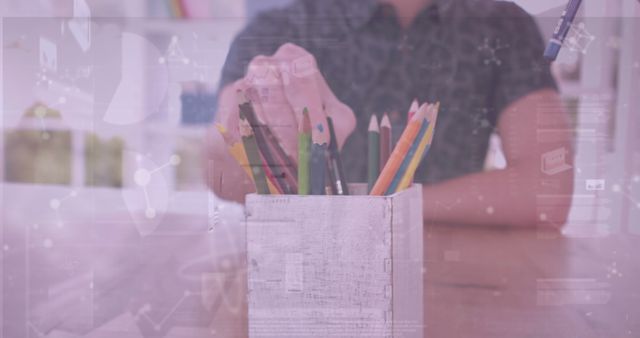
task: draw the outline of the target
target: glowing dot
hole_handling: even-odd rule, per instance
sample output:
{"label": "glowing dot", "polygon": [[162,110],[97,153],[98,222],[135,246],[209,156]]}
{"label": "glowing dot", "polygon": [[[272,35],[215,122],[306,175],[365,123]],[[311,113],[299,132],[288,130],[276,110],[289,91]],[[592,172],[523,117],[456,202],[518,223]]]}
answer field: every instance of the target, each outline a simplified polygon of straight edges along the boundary
{"label": "glowing dot", "polygon": [[161,328],[160,325],[154,325],[154,329],[157,331],[160,331]]}
{"label": "glowing dot", "polygon": [[58,227],[61,228],[65,225],[64,224],[62,221],[58,221],[57,224]]}
{"label": "glowing dot", "polygon": [[46,248],[50,248],[53,247],[53,241],[50,239],[45,239],[43,242],[43,246]]}
{"label": "glowing dot", "polygon": [[145,210],[145,214],[147,218],[151,219],[155,217],[156,216],[156,212],[155,209],[151,208],[148,208]]}
{"label": "glowing dot", "polygon": [[616,192],[620,192],[621,190],[621,186],[618,184],[614,184],[612,187],[612,191]]}
{"label": "glowing dot", "polygon": [[637,183],[640,182],[640,175],[636,175],[633,177],[633,181]]}
{"label": "glowing dot", "polygon": [[52,199],[49,204],[51,208],[51,209],[55,210],[59,209],[61,205],[61,201],[58,199]]}
{"label": "glowing dot", "polygon": [[138,169],[135,174],[134,176],[134,180],[136,184],[142,187],[146,186],[150,182],[151,176],[151,174],[148,170],[144,169]]}
{"label": "glowing dot", "polygon": [[4,245],[3,247],[4,251],[9,251],[10,247],[8,245]]}
{"label": "glowing dot", "polygon": [[37,106],[34,111],[35,115],[39,118],[44,118],[47,114],[47,109],[43,106]]}
{"label": "glowing dot", "polygon": [[639,210],[640,208],[640,202],[638,202],[637,204],[636,202],[636,206]]}
{"label": "glowing dot", "polygon": [[190,296],[191,294],[192,293],[188,290],[185,290],[184,292],[184,296]]}
{"label": "glowing dot", "polygon": [[181,161],[181,157],[177,155],[174,155],[170,157],[170,164],[174,166],[179,165]]}
{"label": "glowing dot", "polygon": [[487,207],[486,210],[487,214],[493,214],[494,212],[494,208],[491,206]]}
{"label": "glowing dot", "polygon": [[89,288],[92,289],[94,288],[94,284],[92,281],[89,285]]}
{"label": "glowing dot", "polygon": [[158,60],[158,61],[160,64],[164,64],[165,63],[165,59],[164,57],[160,57]]}
{"label": "glowing dot", "polygon": [[77,195],[77,191],[73,190],[75,191],[71,191],[70,196],[72,197],[76,197]]}
{"label": "glowing dot", "polygon": [[539,217],[540,221],[546,221],[547,219],[547,215],[544,213],[540,214]]}

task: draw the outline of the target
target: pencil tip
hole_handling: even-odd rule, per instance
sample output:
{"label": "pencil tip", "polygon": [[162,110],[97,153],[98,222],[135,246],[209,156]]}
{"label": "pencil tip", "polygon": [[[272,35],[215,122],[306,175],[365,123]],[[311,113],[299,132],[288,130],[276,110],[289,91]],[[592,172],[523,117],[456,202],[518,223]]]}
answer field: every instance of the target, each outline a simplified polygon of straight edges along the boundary
{"label": "pencil tip", "polygon": [[377,118],[378,117],[374,114],[373,114],[370,119],[369,128],[368,126],[368,131],[379,131],[379,126]]}
{"label": "pencil tip", "polygon": [[380,125],[380,127],[391,127],[390,119],[389,118],[387,114],[385,113],[382,118]]}
{"label": "pencil tip", "polygon": [[328,134],[324,132],[325,128],[322,123],[318,123],[320,124],[317,124],[315,130],[316,128],[317,132],[313,132],[312,135],[312,142],[316,144],[320,144],[320,145],[329,143],[329,138]]}
{"label": "pencil tip", "polygon": [[419,104],[417,100],[418,99],[414,99],[411,104],[409,110],[409,112],[416,113],[419,108]]}

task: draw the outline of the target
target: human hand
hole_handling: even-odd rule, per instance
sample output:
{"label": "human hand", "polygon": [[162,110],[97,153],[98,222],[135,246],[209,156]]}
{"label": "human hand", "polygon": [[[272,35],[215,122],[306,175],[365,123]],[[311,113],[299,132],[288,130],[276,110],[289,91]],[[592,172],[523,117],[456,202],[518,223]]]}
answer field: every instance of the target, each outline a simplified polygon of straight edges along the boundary
{"label": "human hand", "polygon": [[273,56],[258,55],[250,63],[245,77],[224,88],[221,94],[217,118],[232,133],[238,133],[239,116],[236,90],[244,90],[252,102],[258,118],[261,122],[269,126],[287,154],[293,159],[297,159],[297,143],[298,127],[302,120],[302,110],[308,108],[314,133],[320,123],[326,131],[326,116],[330,116],[334,123],[338,146],[341,147],[350,133],[355,129],[356,120],[353,111],[346,105],[338,100],[329,87],[319,70],[315,58],[307,50],[290,43],[282,45]]}

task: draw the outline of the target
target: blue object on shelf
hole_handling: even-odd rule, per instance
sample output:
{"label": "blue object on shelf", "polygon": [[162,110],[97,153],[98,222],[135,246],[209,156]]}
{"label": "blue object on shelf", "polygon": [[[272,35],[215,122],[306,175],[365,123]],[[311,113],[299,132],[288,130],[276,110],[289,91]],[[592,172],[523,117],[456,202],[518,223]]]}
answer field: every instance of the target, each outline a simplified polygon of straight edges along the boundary
{"label": "blue object on shelf", "polygon": [[183,91],[180,97],[181,101],[181,123],[187,125],[203,124],[212,123],[215,113],[217,97],[215,92],[205,90],[201,88],[195,91]]}

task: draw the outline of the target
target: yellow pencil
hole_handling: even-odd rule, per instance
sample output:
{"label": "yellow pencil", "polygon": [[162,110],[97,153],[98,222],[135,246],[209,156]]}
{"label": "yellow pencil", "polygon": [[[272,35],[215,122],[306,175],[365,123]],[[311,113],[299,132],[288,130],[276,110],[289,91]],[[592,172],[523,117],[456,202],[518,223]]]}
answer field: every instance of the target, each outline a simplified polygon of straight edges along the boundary
{"label": "yellow pencil", "polygon": [[[249,178],[255,183],[253,176],[246,153],[245,149],[241,142],[233,141],[228,132],[226,128],[220,123],[216,123],[215,126],[216,128],[223,137],[228,148],[229,152],[240,165],[243,169]],[[267,180],[268,188],[271,194],[279,194],[278,190],[274,186],[271,181]]]}

